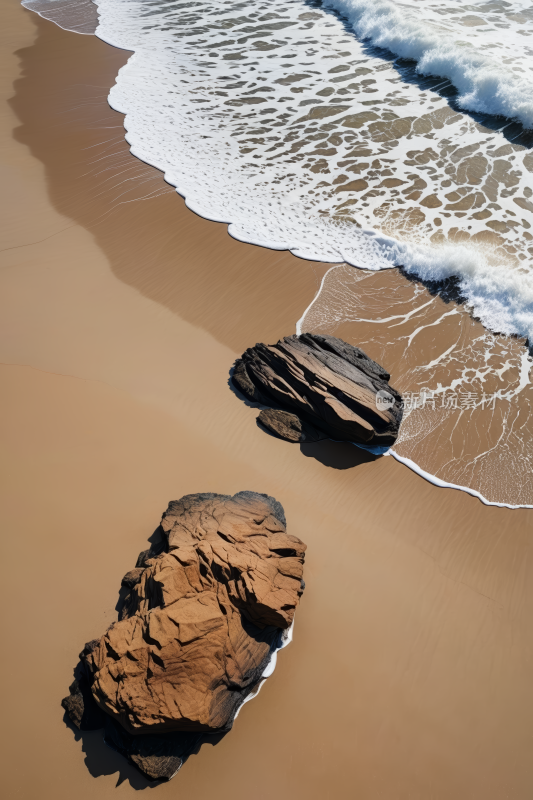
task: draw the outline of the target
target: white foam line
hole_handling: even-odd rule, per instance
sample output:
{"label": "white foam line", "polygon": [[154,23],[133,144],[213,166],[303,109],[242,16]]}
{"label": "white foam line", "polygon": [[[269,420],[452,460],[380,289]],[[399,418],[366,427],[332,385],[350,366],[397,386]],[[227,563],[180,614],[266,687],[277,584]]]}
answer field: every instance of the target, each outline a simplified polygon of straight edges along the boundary
{"label": "white foam line", "polygon": [[319,288],[315,296],[310,303],[303,313],[301,317],[296,324],[296,333],[299,337],[301,334],[301,327],[304,320],[307,314],[310,310],[319,297],[321,293],[325,283],[327,277],[331,271],[337,268],[343,264],[337,264],[332,267],[325,273],[323,277]]}
{"label": "white foam line", "polygon": [[453,351],[457,345],[457,341],[453,344],[443,353],[434,360],[428,364],[424,366],[424,369],[429,369],[435,366],[440,363],[443,359]]}
{"label": "white foam line", "polygon": [[277,655],[279,651],[283,649],[292,642],[295,618],[294,616],[290,627],[282,632],[282,644],[273,652],[269,661],[262,674],[262,678],[263,678],[257,687],[256,691],[248,695],[238,709],[233,719],[233,723],[236,720],[243,706],[258,695],[267,678],[271,676],[273,673],[277,664]]}
{"label": "white foam line", "polygon": [[471,488],[460,485],[447,482],[427,472],[421,468],[414,462],[410,459],[402,456],[390,449],[385,455],[390,455],[416,473],[425,480],[440,488],[445,488],[459,490],[479,499],[484,505],[512,509],[532,509],[533,505],[514,505],[491,501],[486,498],[479,492]]}
{"label": "white foam line", "polygon": [[377,324],[387,323],[399,319],[403,321],[392,327],[395,327],[409,321],[412,316],[418,313],[434,302],[436,298],[432,298],[431,300],[403,315],[397,315],[386,318],[370,319],[358,318],[357,321],[361,322]]}
{"label": "white foam line", "polygon": [[407,337],[400,337],[403,339],[408,338],[408,346],[410,346],[413,340],[417,334],[426,329],[432,327],[439,325],[442,321],[445,318],[459,313],[459,309],[456,307],[450,311],[443,314],[435,321],[419,327]]}

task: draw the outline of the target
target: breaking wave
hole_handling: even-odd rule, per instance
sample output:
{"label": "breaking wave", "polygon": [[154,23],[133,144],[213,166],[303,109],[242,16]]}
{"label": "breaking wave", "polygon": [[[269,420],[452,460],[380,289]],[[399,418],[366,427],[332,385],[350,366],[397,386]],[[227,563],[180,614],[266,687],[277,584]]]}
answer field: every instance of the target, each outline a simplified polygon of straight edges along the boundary
{"label": "breaking wave", "polygon": [[[427,8],[420,8],[420,4],[393,3],[388,0],[325,0],[325,6],[334,8],[347,18],[358,36],[363,39],[370,39],[374,45],[389,50],[399,57],[416,61],[418,73],[449,79],[459,91],[457,102],[464,109],[518,120],[527,128],[533,128],[533,84],[529,69],[521,64],[519,40],[513,43],[513,58],[510,60],[504,43],[497,47],[491,42],[480,42],[476,36],[472,43],[464,41],[464,31],[453,31],[441,21],[420,18],[427,13]],[[509,63],[498,59],[502,50]],[[483,3],[483,11],[487,10],[487,3]],[[468,5],[468,11],[476,7]],[[486,22],[480,19],[481,26]]]}

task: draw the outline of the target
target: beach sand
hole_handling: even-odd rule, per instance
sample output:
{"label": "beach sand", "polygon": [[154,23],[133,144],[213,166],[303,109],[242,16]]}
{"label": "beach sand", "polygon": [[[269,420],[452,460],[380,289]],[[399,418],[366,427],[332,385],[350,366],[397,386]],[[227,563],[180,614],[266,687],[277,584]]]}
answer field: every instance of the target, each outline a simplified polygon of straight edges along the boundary
{"label": "beach sand", "polygon": [[[530,750],[533,737],[533,610],[532,511],[490,508],[464,493],[436,488],[389,457],[376,459],[349,445],[322,443],[299,447],[276,440],[258,429],[255,410],[244,405],[228,388],[228,372],[236,356],[250,344],[292,334],[328,266],[232,241],[225,226],[197,218],[157,172],[131,157],[123,137],[123,117],[107,107],[107,91],[128,55],[92,37],[67,33],[7,0],[3,6],[2,47],[0,302],[3,577],[2,582],[2,794],[7,798],[54,800],[125,797],[150,788],[161,798],[240,800],[275,798],[390,800],[530,800],[533,784]],[[198,491],[233,493],[246,488],[275,495],[285,506],[289,531],[307,542],[306,590],[296,616],[294,640],[257,698],[243,708],[233,731],[216,747],[204,746],[170,783],[155,787],[103,744],[100,732],[78,735],[65,724],[61,707],[80,648],[113,621],[121,577],[135,562],[170,499]]]}

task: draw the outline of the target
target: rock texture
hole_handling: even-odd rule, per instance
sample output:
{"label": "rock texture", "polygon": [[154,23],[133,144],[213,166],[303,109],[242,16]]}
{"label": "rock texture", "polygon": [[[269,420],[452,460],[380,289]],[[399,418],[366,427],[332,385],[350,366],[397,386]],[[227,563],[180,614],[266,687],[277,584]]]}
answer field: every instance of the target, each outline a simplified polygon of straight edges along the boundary
{"label": "rock texture", "polygon": [[261,410],[258,417],[259,422],[272,433],[290,442],[313,442],[328,438],[326,434],[301,419],[296,414],[278,409],[269,408]]}
{"label": "rock texture", "polygon": [[291,442],[315,441],[325,437],[340,441],[348,441],[369,446],[391,447],[397,437],[403,411],[401,395],[389,385],[390,374],[359,349],[335,337],[307,333],[283,338],[275,345],[258,344],[247,350],[235,364],[232,379],[233,384],[248,400],[272,407],[259,415],[260,422],[272,432]]}
{"label": "rock texture", "polygon": [[88,643],[81,653],[76,678],[62,704],[73,723],[82,730],[105,726],[105,741],[153,779],[170,778],[208,736],[225,734],[230,728],[242,703],[259,688],[263,673],[290,626],[304,586],[302,578],[305,546],[300,540],[287,534],[283,509],[272,497],[243,491],[233,497],[210,494],[191,495],[170,503],[161,521],[162,544],[140,554],[136,565],[122,580],[123,603],[119,621],[111,625],[101,638]]}

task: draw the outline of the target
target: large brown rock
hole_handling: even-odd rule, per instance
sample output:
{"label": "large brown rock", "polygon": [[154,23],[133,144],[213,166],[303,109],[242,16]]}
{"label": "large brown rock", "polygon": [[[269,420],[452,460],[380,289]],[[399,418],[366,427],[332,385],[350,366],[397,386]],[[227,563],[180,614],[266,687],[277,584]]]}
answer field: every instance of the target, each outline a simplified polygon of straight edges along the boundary
{"label": "large brown rock", "polygon": [[292,442],[315,441],[323,435],[338,441],[349,441],[369,447],[390,447],[396,441],[403,412],[402,396],[389,385],[390,374],[359,349],[335,337],[307,333],[283,338],[275,345],[258,344],[247,350],[235,364],[232,376],[232,383],[248,400],[271,407],[273,412],[262,413],[259,418],[261,423],[279,436]]}
{"label": "large brown rock", "polygon": [[171,778],[188,755],[201,745],[202,736],[228,732],[242,703],[259,688],[262,676],[290,626],[303,589],[304,543],[286,533],[283,509],[275,499],[252,492],[242,492],[234,496],[207,494],[190,495],[170,503],[161,521],[162,545],[140,554],[136,567],[125,575],[122,582],[126,594],[118,622],[112,624],[102,637],[85,645],[75,681],[62,704],[74,724],[83,729],[105,723],[106,741],[152,778]]}

